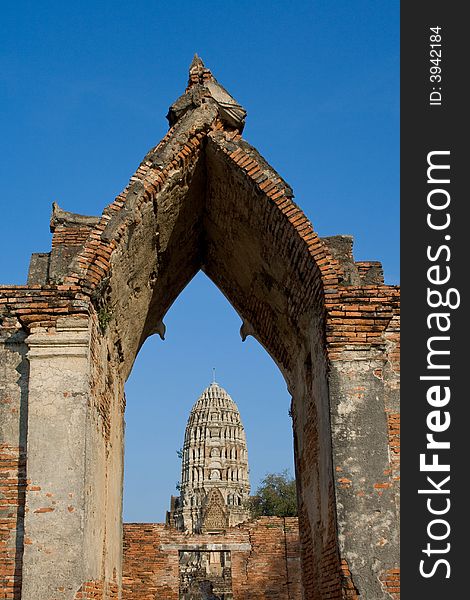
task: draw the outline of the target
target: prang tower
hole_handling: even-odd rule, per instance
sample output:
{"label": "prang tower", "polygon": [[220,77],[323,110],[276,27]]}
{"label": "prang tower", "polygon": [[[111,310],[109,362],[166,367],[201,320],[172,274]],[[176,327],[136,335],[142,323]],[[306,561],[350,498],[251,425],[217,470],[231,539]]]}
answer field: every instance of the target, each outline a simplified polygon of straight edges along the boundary
{"label": "prang tower", "polygon": [[193,533],[219,532],[249,519],[249,511],[244,504],[250,493],[246,439],[239,411],[234,401],[222,387],[214,382],[205,389],[192,408],[186,427],[182,455],[182,472],[179,497],[172,497],[171,508],[167,518],[169,524],[181,530]]}

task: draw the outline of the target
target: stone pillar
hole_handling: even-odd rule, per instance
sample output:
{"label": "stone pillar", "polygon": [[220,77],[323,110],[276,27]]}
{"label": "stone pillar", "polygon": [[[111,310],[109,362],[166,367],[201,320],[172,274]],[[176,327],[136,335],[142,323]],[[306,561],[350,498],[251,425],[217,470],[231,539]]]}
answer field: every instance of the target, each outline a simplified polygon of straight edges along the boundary
{"label": "stone pillar", "polygon": [[398,520],[396,497],[397,491],[390,458],[386,399],[387,395],[384,386],[384,374],[387,364],[387,357],[381,350],[363,349],[344,351],[341,358],[332,361],[330,375],[330,391],[333,462],[336,490],[338,534],[343,574],[348,581],[346,587],[361,597],[382,600],[390,598],[382,583],[387,574],[399,565]]}
{"label": "stone pillar", "polygon": [[56,329],[52,332],[44,330],[33,333],[26,340],[29,349],[30,377],[28,408],[27,474],[29,483],[26,496],[25,541],[22,600],[72,600],[81,583],[91,578],[84,571],[85,553],[93,554],[93,548],[84,548],[86,437],[87,407],[89,388],[89,332],[87,319],[67,317],[58,320]]}

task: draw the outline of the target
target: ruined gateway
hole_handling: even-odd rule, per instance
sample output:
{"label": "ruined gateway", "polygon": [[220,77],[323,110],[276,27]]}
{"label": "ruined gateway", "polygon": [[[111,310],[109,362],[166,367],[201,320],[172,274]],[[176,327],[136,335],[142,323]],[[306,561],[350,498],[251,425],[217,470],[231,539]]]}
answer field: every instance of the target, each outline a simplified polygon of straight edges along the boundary
{"label": "ruined gateway", "polygon": [[[1,448],[0,519],[0,595],[5,599],[40,600],[116,599],[122,596],[122,501],[124,385],[141,345],[149,335],[164,332],[163,318],[178,294],[201,268],[243,318],[242,337],[252,335],[264,346],[282,373],[291,395],[300,533],[302,593],[307,600],[350,598],[373,600],[399,598],[398,532],[399,528],[399,289],[384,284],[380,264],[354,261],[350,236],[320,238],[294,200],[291,188],[242,137],[245,111],[220,85],[197,57],[191,65],[187,90],[169,109],[169,134],[147,154],[123,192],[97,217],[86,217],[52,208],[52,251],[32,256],[27,285],[0,287]],[[261,598],[256,589],[241,591],[238,598]]]}

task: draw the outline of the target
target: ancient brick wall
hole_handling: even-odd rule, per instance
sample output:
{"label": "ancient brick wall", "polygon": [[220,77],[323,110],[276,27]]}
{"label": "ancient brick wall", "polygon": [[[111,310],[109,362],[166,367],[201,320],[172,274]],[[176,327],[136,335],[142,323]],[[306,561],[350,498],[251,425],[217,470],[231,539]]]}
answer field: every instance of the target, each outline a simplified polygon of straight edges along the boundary
{"label": "ancient brick wall", "polygon": [[231,528],[223,535],[188,535],[160,524],[125,524],[123,548],[123,600],[146,600],[157,598],[168,600],[179,600],[179,552],[189,549],[225,548],[229,550],[231,555],[232,594],[234,600],[301,600],[299,535],[297,518],[263,517],[257,520]]}
{"label": "ancient brick wall", "polygon": [[119,589],[116,583],[109,583],[107,584],[102,581],[90,581],[83,584],[74,596],[74,600],[101,600],[106,597],[110,600],[118,600],[119,596]]}
{"label": "ancient brick wall", "polygon": [[297,518],[286,518],[264,517],[251,524],[239,527],[241,531],[246,531],[251,547],[250,551],[233,553],[232,570],[234,600],[243,600],[269,598],[276,600],[300,600],[301,596],[300,579],[300,550],[299,545],[298,522]]}
{"label": "ancient brick wall", "polygon": [[2,384],[0,391],[0,599],[19,600],[21,596],[22,570],[22,560],[24,544],[24,519],[26,482],[26,432],[27,418],[26,395],[28,372],[28,365],[25,358],[26,350],[24,342],[25,334],[16,318],[7,319],[3,321],[0,339],[0,377]]}

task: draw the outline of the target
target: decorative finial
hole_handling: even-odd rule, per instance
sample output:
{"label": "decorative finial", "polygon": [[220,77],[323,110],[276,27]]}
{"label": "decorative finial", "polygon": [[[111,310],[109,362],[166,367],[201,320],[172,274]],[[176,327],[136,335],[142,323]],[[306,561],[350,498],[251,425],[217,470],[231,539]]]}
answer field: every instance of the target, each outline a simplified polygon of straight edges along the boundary
{"label": "decorative finial", "polygon": [[240,104],[217,82],[210,69],[205,66],[201,58],[195,54],[190,65],[188,83],[184,94],[173,103],[170,108],[167,117],[171,128],[179,121],[181,117],[189,112],[198,109],[201,105],[209,102],[217,107],[219,116],[223,123],[231,129],[236,129],[241,133],[243,129],[246,115],[246,112]]}
{"label": "decorative finial", "polygon": [[192,69],[196,67],[204,67],[204,64],[202,60],[198,55],[199,54],[195,53],[190,66],[190,69]]}
{"label": "decorative finial", "polygon": [[188,83],[187,90],[196,84],[204,85],[208,81],[214,81],[214,79],[210,69],[206,68],[201,58],[196,54],[195,54],[192,60],[189,70],[189,78]]}
{"label": "decorative finial", "polygon": [[216,371],[215,367],[212,369],[213,373],[213,379],[212,383],[215,384],[216,382]]}

